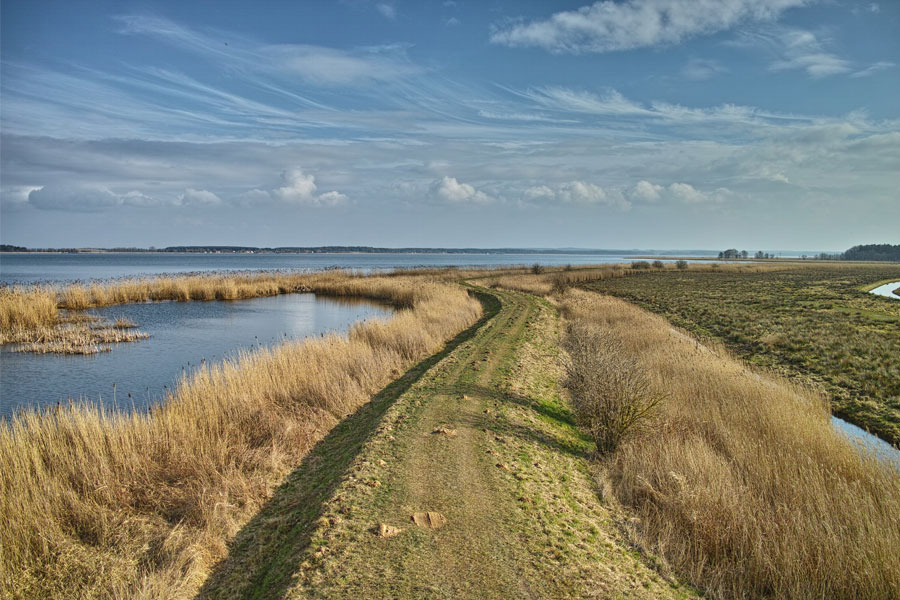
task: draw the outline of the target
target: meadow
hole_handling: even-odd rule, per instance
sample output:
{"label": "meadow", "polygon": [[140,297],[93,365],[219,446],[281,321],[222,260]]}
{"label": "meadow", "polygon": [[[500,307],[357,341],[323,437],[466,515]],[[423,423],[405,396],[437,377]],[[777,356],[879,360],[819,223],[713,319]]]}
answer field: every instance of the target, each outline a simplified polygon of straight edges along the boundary
{"label": "meadow", "polygon": [[[445,341],[479,320],[481,304],[459,286],[440,283],[433,276],[358,277],[338,272],[277,282],[254,276],[252,290],[225,282],[234,295],[289,288],[382,299],[401,307],[391,319],[355,324],[347,335],[308,339],[250,353],[186,376],[168,398],[147,413],[120,413],[97,406],[75,405],[53,411],[22,413],[0,428],[0,513],[5,517],[0,533],[0,597],[87,598],[192,598],[211,566],[226,553],[226,542],[265,503],[278,483],[331,428],[414,363],[439,350]],[[62,296],[65,308],[123,298],[117,291],[92,288],[87,301],[81,293]],[[174,281],[171,288],[191,296],[208,294]],[[52,317],[52,302],[42,302],[42,311]],[[131,301],[147,294],[139,287]]]}
{"label": "meadow", "polygon": [[866,293],[875,283],[900,280],[900,266],[887,264],[814,263],[805,265],[762,265],[759,271],[752,269],[693,267],[687,270],[657,269],[636,272],[625,278],[608,278],[587,283],[586,288],[624,299],[655,312],[703,339],[718,340],[753,365],[773,369],[796,380],[813,383],[828,393],[834,413],[896,445],[900,442],[900,302]]}
{"label": "meadow", "polygon": [[[613,365],[605,387],[618,388],[627,405],[629,394],[638,393],[637,409],[645,409],[639,428],[605,446],[599,457],[601,497],[618,499],[632,514],[625,526],[640,549],[659,556],[679,574],[714,598],[900,598],[900,475],[895,467],[859,451],[831,426],[828,404],[818,391],[774,375],[763,374],[737,360],[720,344],[701,344],[660,317],[619,299],[581,290],[570,290],[561,299],[562,312],[568,324],[569,380],[591,380],[591,373],[580,372],[581,365]],[[601,349],[589,357],[579,357],[579,348]],[[632,374],[624,378],[618,369],[626,363]]]}

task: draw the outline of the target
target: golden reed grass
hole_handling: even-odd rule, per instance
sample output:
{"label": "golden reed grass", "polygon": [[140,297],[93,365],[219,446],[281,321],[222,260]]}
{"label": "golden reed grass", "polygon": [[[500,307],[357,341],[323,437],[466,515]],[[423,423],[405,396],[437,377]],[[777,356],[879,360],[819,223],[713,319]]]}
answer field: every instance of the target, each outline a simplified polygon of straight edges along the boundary
{"label": "golden reed grass", "polygon": [[691,581],[716,598],[900,598],[900,471],[861,451],[833,429],[826,402],[820,395],[776,377],[757,373],[729,356],[723,349],[704,347],[660,318],[618,299],[573,289],[564,297],[563,312],[571,321],[596,324],[619,342],[621,350],[651,378],[654,389],[666,396],[653,434],[627,441],[603,460],[609,491],[639,517],[633,531],[638,542],[657,552]]}
{"label": "golden reed grass", "polygon": [[174,392],[149,414],[108,411],[98,407],[71,407],[42,414],[34,412],[14,417],[0,432],[0,511],[4,522],[0,532],[0,597],[85,598],[192,598],[214,562],[225,556],[227,540],[261,507],[279,481],[298,465],[303,456],[326,432],[414,362],[438,350],[448,338],[476,322],[482,306],[459,286],[436,283],[421,277],[354,277],[327,275],[316,289],[349,295],[378,297],[409,306],[386,321],[374,320],[355,324],[346,336],[331,335],[260,350],[185,377]]}

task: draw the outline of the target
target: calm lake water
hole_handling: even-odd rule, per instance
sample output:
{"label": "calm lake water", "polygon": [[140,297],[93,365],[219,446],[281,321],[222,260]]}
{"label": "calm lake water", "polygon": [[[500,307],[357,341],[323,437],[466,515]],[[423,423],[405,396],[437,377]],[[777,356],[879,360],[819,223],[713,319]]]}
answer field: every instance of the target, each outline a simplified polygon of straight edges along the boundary
{"label": "calm lake water", "polygon": [[115,401],[121,408],[146,408],[149,403],[162,397],[167,385],[170,390],[185,370],[196,368],[202,361],[217,362],[240,351],[334,331],[344,331],[353,323],[364,319],[388,317],[392,311],[390,307],[365,301],[327,298],[310,294],[292,294],[256,299],[233,301],[143,303],[108,307],[91,311],[112,320],[121,316],[139,324],[139,329],[152,336],[147,340],[115,345],[112,351],[90,356],[37,355],[10,352],[7,346],[0,351],[0,416],[8,416],[21,407],[41,407],[72,399],[102,400],[107,405],[113,404],[113,384],[116,384]]}
{"label": "calm lake water", "polygon": [[214,271],[297,269],[316,270],[331,268],[345,268],[365,271],[420,267],[528,265],[539,263],[543,265],[576,265],[630,262],[631,258],[622,254],[419,254],[390,253],[386,254],[211,254],[189,253],[112,253],[92,254],[0,253],[0,283],[36,283],[146,276],[174,273]]}

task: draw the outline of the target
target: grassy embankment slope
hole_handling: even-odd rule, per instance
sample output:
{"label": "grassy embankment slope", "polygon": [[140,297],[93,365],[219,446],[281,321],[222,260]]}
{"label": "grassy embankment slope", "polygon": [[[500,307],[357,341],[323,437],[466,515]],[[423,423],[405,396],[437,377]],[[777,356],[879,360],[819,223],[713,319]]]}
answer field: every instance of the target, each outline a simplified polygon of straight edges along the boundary
{"label": "grassy embankment slope", "polygon": [[346,336],[333,335],[257,351],[191,375],[151,414],[122,414],[81,406],[55,412],[18,414],[0,430],[0,597],[51,598],[192,598],[213,563],[226,553],[225,543],[268,499],[276,485],[299,464],[308,450],[336,424],[410,366],[441,348],[446,340],[478,320],[482,306],[457,285],[436,283],[426,277],[354,277],[331,275],[327,277],[329,293],[382,298],[406,307],[387,320],[357,323]]}
{"label": "grassy embankment slope", "polygon": [[839,264],[805,265],[760,272],[711,271],[709,267],[687,270],[648,271],[635,276],[592,282],[586,288],[620,297],[657,313],[702,338],[722,341],[735,353],[752,364],[770,368],[793,377],[798,376],[823,388],[830,396],[834,413],[897,445],[900,441],[900,302],[866,293],[873,283],[900,280],[900,265]]}

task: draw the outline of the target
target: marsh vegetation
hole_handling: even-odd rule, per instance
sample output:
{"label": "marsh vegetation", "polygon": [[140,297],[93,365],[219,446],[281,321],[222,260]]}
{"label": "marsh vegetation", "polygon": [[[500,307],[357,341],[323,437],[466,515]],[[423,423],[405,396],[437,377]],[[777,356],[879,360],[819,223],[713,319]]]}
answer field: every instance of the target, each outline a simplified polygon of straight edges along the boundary
{"label": "marsh vegetation", "polygon": [[874,433],[895,445],[900,443],[900,302],[866,293],[875,282],[900,280],[900,266],[881,264],[816,264],[800,265],[764,265],[757,269],[735,270],[730,264],[713,271],[708,267],[677,271],[651,271],[625,278],[608,278],[588,283],[587,288],[616,296],[643,306],[704,339],[721,341],[739,356],[752,363],[819,386],[828,393],[835,414]]}

